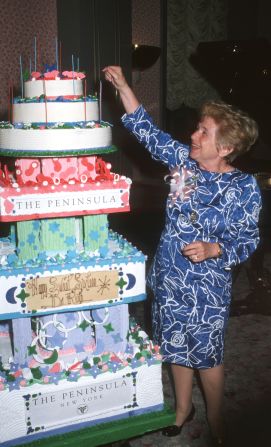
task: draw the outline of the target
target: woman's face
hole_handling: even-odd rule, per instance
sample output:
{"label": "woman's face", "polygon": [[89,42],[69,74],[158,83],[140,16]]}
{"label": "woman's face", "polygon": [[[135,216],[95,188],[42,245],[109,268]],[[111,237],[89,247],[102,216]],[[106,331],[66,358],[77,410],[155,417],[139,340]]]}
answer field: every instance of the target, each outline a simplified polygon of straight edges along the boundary
{"label": "woman's face", "polygon": [[211,117],[205,116],[199,123],[196,131],[192,134],[191,139],[192,142],[191,146],[190,157],[195,160],[201,165],[206,166],[215,166],[216,164],[221,162],[221,155],[218,150],[216,143],[216,132],[218,128],[218,124]]}

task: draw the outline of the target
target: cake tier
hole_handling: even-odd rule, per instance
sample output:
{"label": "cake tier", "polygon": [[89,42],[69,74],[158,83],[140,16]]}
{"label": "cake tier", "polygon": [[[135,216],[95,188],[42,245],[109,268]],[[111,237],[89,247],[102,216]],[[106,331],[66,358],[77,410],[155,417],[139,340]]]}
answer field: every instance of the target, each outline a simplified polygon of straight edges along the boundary
{"label": "cake tier", "polygon": [[[104,354],[105,350],[109,352],[122,353],[126,352],[128,343],[127,338],[129,327],[129,318],[128,305],[122,304],[95,310],[87,310],[76,312],[67,312],[59,314],[53,314],[32,318],[21,318],[12,320],[8,325],[0,320],[0,338],[1,360],[7,368],[11,361],[20,367],[41,368],[49,364],[60,372],[67,370],[70,366],[80,362],[88,362],[93,363],[93,358]],[[134,349],[130,349],[130,354],[134,353]]]}
{"label": "cake tier", "polygon": [[42,123],[71,122],[90,121],[92,120],[97,121],[99,118],[98,102],[96,98],[92,97],[88,97],[85,99],[68,100],[64,98],[53,100],[42,101],[18,102],[13,104],[13,123]]}
{"label": "cake tier", "polygon": [[25,186],[19,187],[17,183],[15,186],[0,187],[0,222],[10,222],[34,219],[58,217],[78,216],[96,214],[104,214],[129,211],[129,192],[131,181],[130,179],[123,177],[117,180],[88,183],[77,183],[73,184],[63,183],[58,184]]}
{"label": "cake tier", "polygon": [[[123,368],[124,362],[108,361],[115,368],[112,373],[108,371],[101,374],[100,364],[89,369],[82,367],[79,371],[68,370],[65,379],[59,382],[59,374],[49,372],[37,383],[30,388],[18,387],[17,380],[9,383],[14,385],[13,391],[5,390],[0,393],[0,410],[1,414],[0,435],[0,445],[11,446],[26,443],[49,436],[73,431],[118,419],[129,418],[132,422],[134,416],[160,411],[164,408],[161,374],[161,362],[150,350],[146,349],[141,356],[139,352],[140,360],[135,359],[134,363]],[[22,384],[27,381],[19,377]],[[105,372],[108,366],[104,364]],[[46,380],[49,384],[43,385]]]}
{"label": "cake tier", "polygon": [[80,79],[52,79],[48,80],[44,79],[35,79],[24,82],[24,97],[29,98],[38,97],[42,95],[45,95],[49,97],[68,96],[83,96],[83,81]]}
{"label": "cake tier", "polygon": [[26,125],[22,128],[17,128],[7,123],[0,125],[0,155],[12,157],[37,156],[62,156],[82,154],[94,154],[108,152],[116,149],[112,145],[112,133],[110,124],[103,122],[99,123],[92,121],[72,125],[60,124],[49,127],[45,126],[36,127],[32,125]]}
{"label": "cake tier", "polygon": [[21,262],[15,254],[1,255],[2,263],[0,273],[1,290],[0,305],[0,320],[19,318],[23,316],[42,315],[53,313],[96,308],[124,303],[136,302],[145,299],[145,256],[123,238],[115,233],[109,232],[108,250],[104,257],[98,256],[91,256],[87,253],[83,252],[79,254],[72,251],[63,256],[47,257],[45,253],[41,253],[35,261]]}

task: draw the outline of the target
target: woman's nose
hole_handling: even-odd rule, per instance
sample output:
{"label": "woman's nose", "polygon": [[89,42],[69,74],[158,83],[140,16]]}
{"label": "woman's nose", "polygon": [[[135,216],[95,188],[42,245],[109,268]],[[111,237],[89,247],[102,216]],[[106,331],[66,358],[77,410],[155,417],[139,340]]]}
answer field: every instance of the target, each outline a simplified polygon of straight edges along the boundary
{"label": "woman's nose", "polygon": [[195,130],[191,135],[191,140],[195,139],[197,136],[198,130]]}

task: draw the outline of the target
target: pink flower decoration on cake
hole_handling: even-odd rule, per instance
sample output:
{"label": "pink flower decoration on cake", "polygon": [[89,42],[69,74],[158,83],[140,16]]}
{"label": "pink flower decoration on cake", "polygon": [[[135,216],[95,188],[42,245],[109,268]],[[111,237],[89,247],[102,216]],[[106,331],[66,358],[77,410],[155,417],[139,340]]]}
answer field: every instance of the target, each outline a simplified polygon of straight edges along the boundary
{"label": "pink flower decoration on cake", "polygon": [[36,80],[41,78],[41,73],[39,72],[32,72],[31,75],[32,79],[36,79]]}
{"label": "pink flower decoration on cake", "polygon": [[12,375],[17,378],[18,377],[22,375],[22,370],[20,369],[16,371],[12,374]]}
{"label": "pink flower decoration on cake", "polygon": [[55,80],[58,76],[59,78],[59,71],[57,70],[52,70],[54,71],[44,73],[44,78],[47,80]]}
{"label": "pink flower decoration on cake", "polygon": [[62,75],[66,78],[71,79],[76,76],[75,75],[74,73],[74,76],[72,71],[64,71],[63,73],[62,71]]}
{"label": "pink flower decoration on cake", "polygon": [[85,74],[81,73],[82,72],[65,71],[61,74],[66,78],[71,79],[75,78],[73,79],[83,79],[85,78]]}
{"label": "pink flower decoration on cake", "polygon": [[76,76],[78,79],[84,79],[86,77],[84,73],[78,72],[77,71]]}

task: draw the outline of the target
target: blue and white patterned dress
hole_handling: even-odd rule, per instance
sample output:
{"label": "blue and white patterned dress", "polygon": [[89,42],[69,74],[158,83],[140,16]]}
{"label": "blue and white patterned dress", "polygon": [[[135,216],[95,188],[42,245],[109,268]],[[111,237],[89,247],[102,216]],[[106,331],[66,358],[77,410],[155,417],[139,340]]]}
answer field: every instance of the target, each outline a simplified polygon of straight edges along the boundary
{"label": "blue and white patterned dress", "polygon": [[[253,176],[236,170],[226,173],[216,173],[200,169],[196,161],[189,158],[189,147],[183,145],[156,127],[144,108],[140,106],[133,114],[123,116],[122,120],[125,126],[149,151],[154,159],[168,165],[175,183],[167,201],[166,214],[166,222],[148,278],[148,282],[154,292],[153,317],[154,340],[160,344],[164,361],[198,369],[214,367],[223,362],[225,328],[228,321],[232,281],[231,267],[246,260],[256,248],[259,241],[258,221],[261,204],[260,191]],[[182,249],[186,244],[196,241],[219,242],[223,253],[221,257],[208,259],[202,262],[193,263],[186,257],[182,255]]]}

